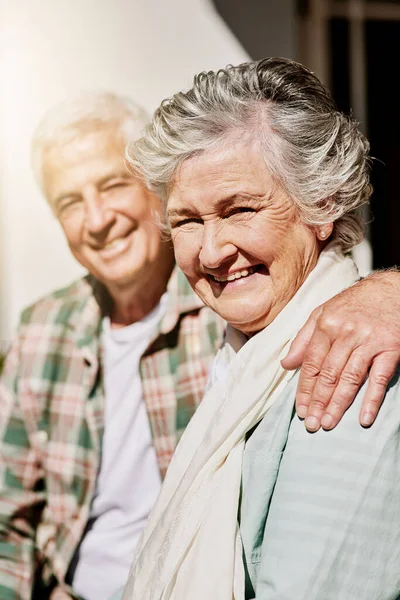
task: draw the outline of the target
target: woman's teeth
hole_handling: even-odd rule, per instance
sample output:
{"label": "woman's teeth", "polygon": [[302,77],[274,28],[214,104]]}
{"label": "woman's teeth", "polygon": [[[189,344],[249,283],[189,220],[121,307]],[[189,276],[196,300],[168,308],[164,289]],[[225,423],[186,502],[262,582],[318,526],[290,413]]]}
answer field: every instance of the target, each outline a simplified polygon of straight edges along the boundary
{"label": "woman's teeth", "polygon": [[254,270],[251,266],[250,268],[242,270],[243,271],[238,271],[226,277],[222,277],[214,276],[213,277],[216,281],[221,282],[233,281],[241,278],[246,277],[250,274],[253,274]]}

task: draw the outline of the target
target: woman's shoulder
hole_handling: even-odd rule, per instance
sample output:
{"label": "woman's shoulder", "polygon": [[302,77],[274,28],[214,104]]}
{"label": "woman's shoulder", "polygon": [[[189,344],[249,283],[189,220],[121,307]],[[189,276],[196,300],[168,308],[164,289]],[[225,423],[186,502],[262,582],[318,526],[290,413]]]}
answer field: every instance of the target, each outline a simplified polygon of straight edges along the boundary
{"label": "woman's shoulder", "polygon": [[[318,470],[327,474],[334,461],[330,458],[342,456],[344,462],[351,458],[363,465],[365,461],[386,460],[397,460],[397,456],[389,457],[387,447],[392,448],[395,452],[400,436],[400,364],[387,388],[386,395],[375,423],[369,428],[362,427],[359,422],[361,404],[367,389],[368,379],[364,382],[353,403],[348,409],[337,427],[329,431],[321,429],[315,433],[310,433],[306,430],[303,420],[299,419],[295,412],[295,398],[298,381],[298,373],[294,376],[261,421],[247,438],[242,465],[242,488],[245,507],[249,499],[249,506],[253,503],[256,496],[266,498],[272,491],[282,460],[295,464],[299,473],[307,464],[307,470],[314,470],[317,477]],[[379,458],[383,452],[385,457]]]}
{"label": "woman's shoulder", "polygon": [[[375,567],[374,561],[380,560],[382,565],[390,564],[392,582],[396,566],[390,555],[392,548],[385,538],[388,531],[396,540],[400,539],[398,513],[400,445],[400,369],[397,369],[387,389],[386,395],[375,423],[370,428],[363,428],[359,423],[359,412],[367,387],[367,379],[337,427],[330,431],[307,432],[302,421],[293,413],[297,379],[292,380],[247,441],[243,462],[240,516],[240,526],[249,577],[255,589],[260,583],[271,582],[271,586],[283,595],[289,584],[298,591],[298,598],[320,598],[328,590],[335,590],[331,597],[349,597],[348,591],[341,593],[346,581],[334,560],[351,565],[354,557],[364,566],[369,561],[368,571],[372,572]],[[316,593],[302,593],[300,589],[304,582],[316,581],[317,574],[323,583]],[[356,583],[362,591],[358,597],[369,598],[377,597],[370,589],[367,595],[363,567],[362,576]],[[332,583],[331,573],[338,573],[339,580]],[[323,565],[322,576],[317,567],[319,564]],[[275,549],[286,549],[283,554]]]}
{"label": "woman's shoulder", "polygon": [[303,420],[299,419],[295,412],[295,399],[299,375],[298,373],[294,376],[272,406],[263,419],[247,439],[245,452],[249,457],[283,451],[289,438],[295,438],[299,443],[316,444],[324,444],[328,441],[339,440],[348,436],[352,439],[371,439],[382,436],[382,430],[393,430],[400,421],[400,363],[387,387],[385,396],[375,424],[368,428],[362,427],[359,422],[359,416],[361,405],[368,388],[368,377],[364,382],[357,394],[354,401],[345,413],[342,419],[334,429],[329,431],[320,430],[315,433],[310,433],[305,429]]}

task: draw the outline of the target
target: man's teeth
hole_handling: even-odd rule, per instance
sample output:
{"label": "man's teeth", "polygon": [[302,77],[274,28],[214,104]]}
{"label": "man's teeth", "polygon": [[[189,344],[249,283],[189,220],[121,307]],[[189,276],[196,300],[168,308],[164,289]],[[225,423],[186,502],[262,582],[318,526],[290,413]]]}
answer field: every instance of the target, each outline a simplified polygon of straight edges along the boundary
{"label": "man's teeth", "polygon": [[108,243],[103,246],[103,249],[114,249],[118,248],[118,246],[123,244],[124,242],[124,238],[117,238],[111,242]]}
{"label": "man's teeth", "polygon": [[242,271],[238,271],[226,277],[223,277],[213,276],[216,281],[220,282],[233,281],[240,278],[245,277],[246,277],[250,274],[253,274],[254,270],[252,267],[249,268]]}

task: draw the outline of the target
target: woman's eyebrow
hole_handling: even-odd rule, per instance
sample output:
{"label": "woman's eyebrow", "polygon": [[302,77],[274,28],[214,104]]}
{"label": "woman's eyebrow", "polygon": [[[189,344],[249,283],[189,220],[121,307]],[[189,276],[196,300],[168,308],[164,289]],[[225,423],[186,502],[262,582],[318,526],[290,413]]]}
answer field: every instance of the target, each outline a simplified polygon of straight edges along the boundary
{"label": "woman's eyebrow", "polygon": [[194,211],[188,208],[178,208],[176,209],[172,208],[174,209],[169,209],[167,210],[167,214],[168,218],[185,216],[189,214],[193,214]]}
{"label": "woman's eyebrow", "polygon": [[224,209],[243,202],[250,202],[252,201],[257,202],[268,197],[264,194],[260,194],[244,192],[239,192],[226,197],[220,199],[216,204],[219,209]]}
{"label": "woman's eyebrow", "polygon": [[[223,211],[243,202],[249,202],[253,201],[256,203],[262,200],[268,200],[272,194],[241,192],[234,193],[233,195],[225,196],[215,202],[214,208],[219,211]],[[180,217],[190,215],[197,215],[198,211],[192,207],[184,207],[180,208],[172,208],[167,211],[168,218],[175,217]]]}

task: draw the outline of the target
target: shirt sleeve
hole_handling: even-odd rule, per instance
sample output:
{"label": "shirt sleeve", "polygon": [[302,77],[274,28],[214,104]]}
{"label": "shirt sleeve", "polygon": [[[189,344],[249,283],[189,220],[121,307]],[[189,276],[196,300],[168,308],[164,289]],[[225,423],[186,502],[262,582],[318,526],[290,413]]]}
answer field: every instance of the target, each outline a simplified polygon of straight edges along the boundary
{"label": "shirt sleeve", "polygon": [[20,391],[20,382],[19,373],[22,360],[19,349],[20,343],[17,337],[6,358],[0,381],[0,599],[5,600],[30,600],[34,583],[34,573],[37,566],[35,544],[36,529],[44,504],[44,482],[43,471],[37,449],[31,446],[26,419],[27,410],[26,401]]}

